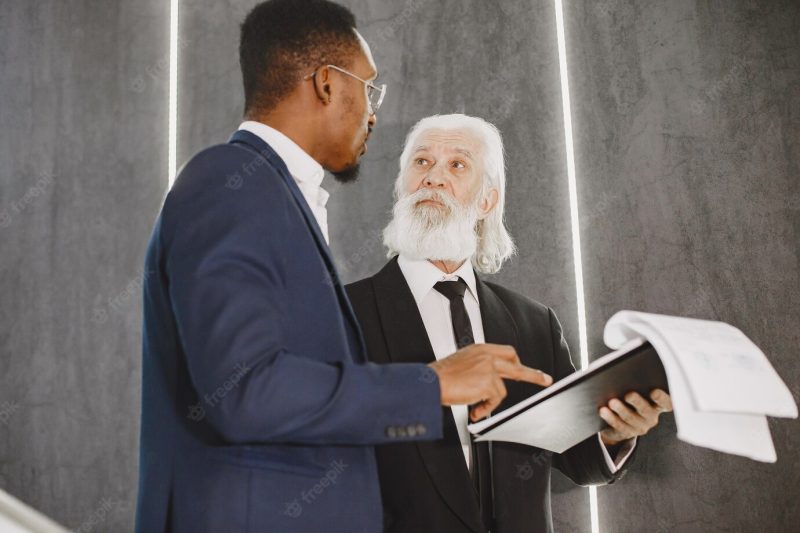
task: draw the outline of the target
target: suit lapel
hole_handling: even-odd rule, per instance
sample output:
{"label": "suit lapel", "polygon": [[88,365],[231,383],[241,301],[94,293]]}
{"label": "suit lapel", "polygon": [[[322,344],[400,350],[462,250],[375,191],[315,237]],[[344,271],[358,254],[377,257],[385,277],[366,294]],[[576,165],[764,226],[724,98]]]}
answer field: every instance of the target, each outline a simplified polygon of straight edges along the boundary
{"label": "suit lapel", "polygon": [[[410,289],[397,263],[395,257],[373,278],[373,282],[381,325],[386,341],[390,359],[395,363],[429,363],[434,361],[435,357],[417,306]],[[435,441],[415,443],[427,471],[439,494],[456,515],[469,527],[478,533],[483,531],[476,495],[465,462],[452,412],[449,407],[443,407],[443,439]]]}
{"label": "suit lapel", "polygon": [[[521,349],[517,327],[515,322],[509,310],[494,290],[476,275],[476,284],[482,321],[484,329],[485,343],[511,345],[518,351]],[[509,380],[505,380],[507,396],[493,414],[512,406],[531,395],[531,385]]]}
{"label": "suit lapel", "polygon": [[[333,265],[333,259],[316,220],[295,181],[291,176],[284,162],[270,146],[258,136],[246,130],[238,130],[232,136],[229,142],[244,145],[250,149],[255,151],[270,163],[270,164],[279,174],[292,195],[306,222],[311,230],[318,247],[328,265]],[[251,168],[259,168],[254,163]]]}
{"label": "suit lapel", "polygon": [[[344,311],[356,333],[357,342],[360,348],[359,353],[354,355],[360,362],[364,362],[366,351],[360,326],[338,275],[332,255],[319,226],[299,188],[289,172],[284,162],[272,148],[258,136],[246,130],[237,130],[228,142],[245,145],[249,149],[255,151],[269,163],[277,172],[289,190],[305,221],[311,231],[319,252],[323,258],[328,274]],[[259,168],[254,163],[250,168]]]}

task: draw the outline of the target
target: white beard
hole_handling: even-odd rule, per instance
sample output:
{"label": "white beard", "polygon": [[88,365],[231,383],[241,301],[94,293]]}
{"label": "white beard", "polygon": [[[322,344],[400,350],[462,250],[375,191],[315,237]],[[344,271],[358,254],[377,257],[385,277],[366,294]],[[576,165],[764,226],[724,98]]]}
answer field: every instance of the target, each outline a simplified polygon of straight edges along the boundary
{"label": "white beard", "polygon": [[[478,241],[476,229],[479,215],[477,200],[466,206],[460,204],[448,194],[429,189],[421,189],[416,192],[402,196],[393,207],[393,217],[384,231],[384,244],[390,249],[412,259],[427,260],[462,261],[472,257],[476,252]],[[417,203],[427,199],[439,201],[444,207]]]}

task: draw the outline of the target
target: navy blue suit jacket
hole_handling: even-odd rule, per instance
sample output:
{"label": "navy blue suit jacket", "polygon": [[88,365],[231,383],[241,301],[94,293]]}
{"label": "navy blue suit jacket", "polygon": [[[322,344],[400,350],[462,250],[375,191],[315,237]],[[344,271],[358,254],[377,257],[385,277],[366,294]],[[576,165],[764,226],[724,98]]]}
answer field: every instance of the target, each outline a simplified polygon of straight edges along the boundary
{"label": "navy blue suit jacket", "polygon": [[377,365],[368,362],[359,326],[337,274],[329,249],[304,199],[282,160],[264,141],[247,131],[237,131],[228,143],[203,150],[185,165],[166,199],[149,243],[145,267],[140,472],[136,530],[141,533],[178,532],[281,532],[306,531],[377,532],[382,528],[381,503],[373,445],[408,440],[441,438],[440,387],[434,373],[424,364]]}

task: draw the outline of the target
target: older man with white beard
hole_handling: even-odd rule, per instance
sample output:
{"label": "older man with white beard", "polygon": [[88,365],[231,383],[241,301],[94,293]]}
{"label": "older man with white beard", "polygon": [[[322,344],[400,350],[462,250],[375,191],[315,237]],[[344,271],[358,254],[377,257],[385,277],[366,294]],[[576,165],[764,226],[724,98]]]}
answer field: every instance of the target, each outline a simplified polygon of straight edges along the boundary
{"label": "older man with white beard", "polygon": [[[361,324],[371,361],[379,363],[429,362],[442,359],[462,346],[485,342],[512,345],[525,365],[542,370],[558,380],[574,371],[560,324],[551,309],[499,285],[481,280],[475,272],[495,273],[514,252],[514,244],[504,224],[505,174],[502,139],[496,127],[481,119],[458,114],[424,118],[413,127],[406,140],[396,184],[393,217],[383,233],[391,260],[379,273],[346,287]],[[635,440],[657,424],[659,413],[672,409],[668,394],[655,389],[648,400],[633,392],[609,402],[598,413],[610,426],[561,454],[507,442],[473,443],[467,430],[468,419],[474,417],[466,404],[443,408],[443,438],[438,441],[383,445],[376,448],[384,512],[384,532],[512,532],[553,531],[550,504],[550,470],[553,465],[575,482],[582,485],[611,484],[621,477],[635,447]],[[537,385],[506,381],[507,396],[499,411],[541,390]]]}

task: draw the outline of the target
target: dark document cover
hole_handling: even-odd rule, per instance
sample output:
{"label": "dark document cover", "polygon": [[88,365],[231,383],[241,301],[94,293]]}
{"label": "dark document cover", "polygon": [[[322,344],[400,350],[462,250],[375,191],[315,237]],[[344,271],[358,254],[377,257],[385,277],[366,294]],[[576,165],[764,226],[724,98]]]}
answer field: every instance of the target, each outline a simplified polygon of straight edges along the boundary
{"label": "dark document cover", "polygon": [[477,436],[477,440],[494,440],[516,442],[538,447],[560,453],[608,426],[598,413],[599,408],[614,397],[621,398],[629,391],[636,391],[646,398],[653,389],[658,388],[668,392],[667,378],[659,356],[649,342],[635,340],[616,351],[606,355],[591,363],[586,369],[573,373],[533,396],[489,418],[469,426],[470,431]]}

